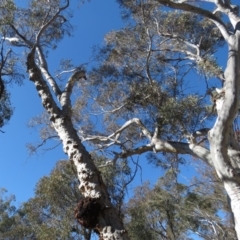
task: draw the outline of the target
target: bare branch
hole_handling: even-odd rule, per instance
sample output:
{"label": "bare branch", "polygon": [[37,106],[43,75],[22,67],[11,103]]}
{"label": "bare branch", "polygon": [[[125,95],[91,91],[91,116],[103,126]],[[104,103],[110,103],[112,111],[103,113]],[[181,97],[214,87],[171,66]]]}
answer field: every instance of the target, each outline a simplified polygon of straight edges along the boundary
{"label": "bare branch", "polygon": [[[30,153],[30,155],[31,155],[37,152],[37,150],[46,144],[48,140],[55,139],[59,139],[59,137],[57,136],[50,136],[46,138],[42,140],[43,141],[39,143],[35,146],[32,144],[27,144],[27,147]],[[46,151],[50,150],[58,146],[59,146],[60,143],[57,143],[55,146],[49,149],[46,149]]]}
{"label": "bare branch", "polygon": [[[133,118],[125,123],[122,127],[109,136],[92,136],[94,137],[83,139],[86,141],[96,140],[105,141],[112,141],[111,145],[119,138],[120,134],[132,124],[137,124],[137,126],[141,128],[143,135],[150,140],[150,144],[134,149],[127,150],[119,154],[117,154],[115,159],[119,158],[117,157],[123,158],[134,155],[144,153],[149,151],[160,152],[178,153],[183,154],[189,154],[193,156],[197,157],[203,160],[209,164],[213,166],[209,150],[203,147],[193,143],[186,143],[178,142],[164,141],[156,138],[156,133],[153,138],[148,130],[138,118]],[[117,137],[114,140],[113,137]]]}
{"label": "bare branch", "polygon": [[[122,105],[111,110],[104,110],[104,108],[102,106],[100,107],[102,111],[96,112],[98,111],[94,112],[94,111],[90,113],[94,115],[99,115],[107,113],[113,113],[111,114],[115,113],[120,110],[128,104],[129,103],[125,103]],[[124,102],[124,100],[122,101]]]}
{"label": "bare branch", "polygon": [[[199,58],[200,58],[200,47],[199,49],[200,43],[199,46],[196,45],[188,41],[187,41],[179,36],[174,34],[164,33],[160,32],[159,28],[158,30],[158,34],[161,36],[169,38],[170,39],[166,39],[166,41],[168,40],[175,39],[176,41],[180,41],[181,43],[185,43],[187,46],[196,50],[196,54],[192,54],[191,52],[185,50],[177,49],[175,50],[180,51],[181,51],[187,55],[193,56],[196,55],[196,59]],[[201,43],[201,40],[200,41]]]}
{"label": "bare branch", "polygon": [[20,36],[20,40],[21,38],[25,44],[26,42],[26,46],[33,47],[33,43],[26,39],[25,36],[22,35],[14,26],[15,25],[10,24],[10,26],[14,31],[19,38]]}
{"label": "bare branch", "polygon": [[71,111],[71,102],[70,98],[72,91],[73,88],[76,82],[82,79],[87,79],[85,70],[80,67],[80,68],[75,71],[72,75],[67,82],[64,90],[61,95],[60,100],[61,105],[63,109],[66,113],[70,111]]}
{"label": "bare branch", "polygon": [[140,119],[136,118],[133,118],[125,123],[123,126],[109,136],[90,136],[82,139],[82,142],[87,141],[98,141],[107,142],[107,144],[103,145],[100,146],[106,148],[111,146],[115,144],[119,145],[123,145],[123,143],[119,141],[118,140],[122,132],[133,124],[136,124],[141,128],[143,135],[149,139],[150,142],[152,139],[151,133],[148,130],[142,123]]}
{"label": "bare branch", "polygon": [[140,119],[136,118],[134,118],[128,121],[119,129],[114,133],[108,136],[111,137],[109,138],[116,136],[118,136],[120,134],[127,128],[132,124],[134,123],[138,125],[141,129],[144,136],[147,137],[151,142],[152,138],[151,134],[148,130],[142,123]]}
{"label": "bare branch", "polygon": [[154,83],[153,82],[150,71],[150,61],[152,50],[151,52],[152,46],[152,38],[149,33],[149,29],[147,27],[146,31],[149,39],[149,43],[148,46],[149,44],[147,51],[148,52],[146,62],[146,69],[147,77],[149,81],[150,84]]}

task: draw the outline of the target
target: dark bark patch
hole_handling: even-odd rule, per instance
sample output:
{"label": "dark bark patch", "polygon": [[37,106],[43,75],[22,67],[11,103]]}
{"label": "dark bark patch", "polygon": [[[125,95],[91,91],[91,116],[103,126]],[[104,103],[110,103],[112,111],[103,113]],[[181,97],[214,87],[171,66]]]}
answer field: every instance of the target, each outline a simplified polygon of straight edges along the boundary
{"label": "dark bark patch", "polygon": [[91,229],[97,229],[98,225],[98,217],[101,210],[101,206],[95,199],[87,197],[87,198],[84,199],[78,202],[77,206],[75,209],[74,213],[75,217],[77,220],[83,227]]}
{"label": "dark bark patch", "polygon": [[0,77],[0,99],[2,96],[5,88],[1,77],[0,75]]}

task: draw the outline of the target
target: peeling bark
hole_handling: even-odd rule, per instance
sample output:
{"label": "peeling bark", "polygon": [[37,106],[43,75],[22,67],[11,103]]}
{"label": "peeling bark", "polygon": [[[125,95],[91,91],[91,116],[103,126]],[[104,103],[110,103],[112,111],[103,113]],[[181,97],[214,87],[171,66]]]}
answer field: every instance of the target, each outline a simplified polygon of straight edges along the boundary
{"label": "peeling bark", "polygon": [[44,80],[40,69],[35,62],[35,46],[29,54],[27,60],[27,67],[30,79],[34,83],[42,102],[42,104],[49,114],[52,123],[59,137],[62,142],[64,151],[73,162],[77,170],[77,175],[80,182],[79,188],[82,194],[87,198],[95,199],[96,203],[100,206],[100,211],[95,220],[96,225],[90,227],[97,231],[102,239],[119,239],[128,240],[127,232],[124,229],[122,220],[117,211],[112,204],[106,187],[103,181],[100,173],[94,164],[92,157],[87,151],[83,145],[77,134],[77,131],[74,129],[69,111],[70,106],[70,96],[72,88],[77,79],[76,74],[71,77],[66,87],[66,91],[63,95],[62,102],[62,110],[58,107],[52,96],[48,86]]}

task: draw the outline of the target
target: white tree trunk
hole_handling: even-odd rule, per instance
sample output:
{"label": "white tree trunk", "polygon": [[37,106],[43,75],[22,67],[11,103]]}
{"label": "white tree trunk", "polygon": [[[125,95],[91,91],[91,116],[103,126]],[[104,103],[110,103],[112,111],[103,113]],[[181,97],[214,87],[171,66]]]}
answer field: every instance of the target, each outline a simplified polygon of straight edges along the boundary
{"label": "white tree trunk", "polygon": [[239,156],[234,158],[231,155],[230,157],[228,151],[230,140],[230,135],[234,119],[238,110],[239,92],[239,88],[240,76],[239,72],[240,66],[240,49],[239,51],[240,43],[240,33],[237,32],[229,38],[228,42],[229,46],[227,67],[224,74],[225,76],[224,91],[225,93],[222,99],[219,99],[219,101],[223,101],[222,108],[218,109],[218,117],[214,126],[210,132],[209,136],[211,157],[212,157],[213,164],[220,179],[222,179],[225,189],[229,197],[232,211],[234,216],[235,225],[235,229],[237,234],[238,239],[240,239],[240,181]]}
{"label": "white tree trunk", "polygon": [[77,175],[81,185],[79,187],[81,192],[85,197],[85,199],[93,202],[91,208],[92,214],[81,215],[82,209],[77,208],[76,216],[81,224],[85,227],[93,229],[97,232],[102,240],[113,240],[117,239],[122,240],[128,240],[128,236],[123,226],[123,222],[116,209],[112,204],[106,187],[103,181],[100,173],[95,166],[90,154],[86,150],[77,134],[77,133],[73,126],[70,115],[71,110],[70,97],[71,91],[74,84],[74,78],[70,78],[66,86],[66,91],[62,92],[63,99],[61,103],[63,109],[60,109],[53,98],[48,86],[43,78],[41,71],[35,62],[35,47],[29,54],[27,60],[27,66],[30,79],[35,85],[42,102],[42,104],[49,114],[52,123],[59,137],[62,142],[64,151],[73,162],[77,170]]}
{"label": "white tree trunk", "polygon": [[224,184],[225,189],[230,199],[230,203],[232,211],[236,234],[237,234],[237,238],[240,239],[240,184],[235,183],[230,181],[225,181]]}

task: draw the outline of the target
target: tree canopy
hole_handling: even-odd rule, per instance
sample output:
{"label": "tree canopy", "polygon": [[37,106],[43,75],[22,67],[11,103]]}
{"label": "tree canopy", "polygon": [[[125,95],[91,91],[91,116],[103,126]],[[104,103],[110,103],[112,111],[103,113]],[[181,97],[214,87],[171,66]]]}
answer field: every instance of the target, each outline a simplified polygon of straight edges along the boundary
{"label": "tree canopy", "polygon": [[[240,238],[240,219],[239,141],[237,127],[240,73],[239,68],[240,50],[239,41],[240,37],[238,5],[234,5],[229,1],[217,1],[207,0],[205,5],[197,2],[162,0],[119,0],[126,26],[122,29],[109,32],[105,37],[105,45],[94,49],[94,64],[86,64],[74,65],[70,60],[63,60],[58,73],[54,74],[47,58],[65,37],[74,34],[70,19],[72,14],[69,0],[51,1],[29,1],[28,7],[17,7],[12,0],[5,0],[0,3],[1,16],[0,21],[2,41],[2,73],[13,79],[21,79],[22,74],[15,74],[16,66],[25,69],[28,77],[35,87],[45,111],[42,116],[33,119],[30,126],[43,125],[40,136],[43,143],[36,146],[31,145],[30,150],[35,151],[48,140],[57,138],[75,169],[82,198],[78,203],[75,212],[75,217],[82,226],[97,233],[101,239],[128,239],[135,236],[140,229],[143,234],[151,234],[153,238],[180,239],[186,237],[190,230],[202,236],[214,238],[225,237],[230,227],[219,222],[218,211],[226,205],[214,199],[214,186],[208,194],[209,199],[202,193],[188,191],[188,187],[182,183],[174,182],[169,173],[173,174],[176,180],[180,169],[196,158],[208,165],[213,176],[213,169],[221,181],[227,194],[233,216],[237,237]],[[131,220],[124,222],[122,211],[125,193],[140,166],[137,155],[165,170],[166,174],[152,190],[144,184],[142,194],[136,193],[125,216],[129,216]],[[48,181],[41,179],[44,188],[38,188],[43,197],[52,187],[58,196],[62,194],[58,186],[67,187],[69,182]],[[217,57],[218,51],[227,46],[226,69],[219,65]],[[46,205],[47,213],[60,211]],[[66,191],[63,195],[72,201],[73,195]],[[65,213],[55,217],[62,220],[69,215]],[[115,176],[122,176],[119,189]],[[28,207],[35,208],[36,202],[30,200]],[[47,230],[37,231],[42,238]],[[229,238],[234,239],[234,233],[229,231]],[[12,55],[11,47],[17,50],[16,54]],[[96,160],[102,154],[100,166]],[[205,222],[211,223],[211,229],[205,226]],[[129,234],[123,224],[130,226]],[[154,220],[149,225],[148,217]],[[71,226],[67,220],[66,227]],[[153,219],[154,213],[159,216]],[[147,192],[149,197],[143,197]],[[137,222],[138,216],[142,221]],[[51,221],[53,229],[55,223]],[[46,198],[43,203],[48,203]]]}

